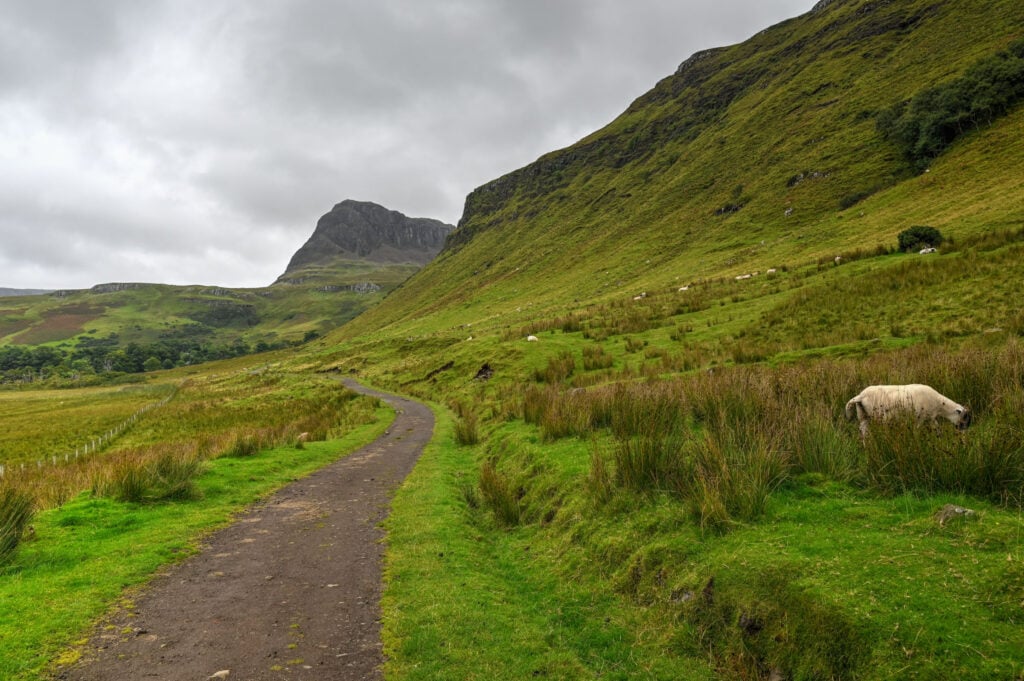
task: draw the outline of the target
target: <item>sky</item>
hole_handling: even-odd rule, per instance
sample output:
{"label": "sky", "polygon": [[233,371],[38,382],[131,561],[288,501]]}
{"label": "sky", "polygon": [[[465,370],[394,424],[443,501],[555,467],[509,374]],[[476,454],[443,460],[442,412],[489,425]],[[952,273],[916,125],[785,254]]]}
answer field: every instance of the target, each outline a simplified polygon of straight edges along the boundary
{"label": "sky", "polygon": [[116,281],[256,287],[270,285],[313,232],[318,218],[344,199],[371,201],[413,217],[430,217],[457,224],[468,192],[606,125],[695,51],[740,42],[769,26],[810,10],[812,0],[191,0],[0,0],[0,287],[71,289]]}

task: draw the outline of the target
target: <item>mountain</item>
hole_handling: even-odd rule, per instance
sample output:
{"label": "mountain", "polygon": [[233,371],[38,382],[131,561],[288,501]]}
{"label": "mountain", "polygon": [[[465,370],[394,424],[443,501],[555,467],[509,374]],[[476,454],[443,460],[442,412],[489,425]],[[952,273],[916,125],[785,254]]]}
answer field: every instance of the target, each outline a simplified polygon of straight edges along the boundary
{"label": "mountain", "polygon": [[[86,290],[63,290],[45,294],[12,296],[0,289],[0,352],[4,346],[54,346],[76,357],[86,357],[99,373],[106,368],[141,372],[144,361],[155,356],[165,367],[292,345],[317,337],[347,322],[375,304],[429,261],[441,248],[452,227],[435,220],[410,218],[372,203],[345,200],[320,219],[310,239],[295,253],[285,273],[270,287],[240,290],[219,286],[175,286],[150,283],[116,282],[100,284]],[[25,363],[40,363],[16,348],[0,357],[0,368],[17,370]],[[113,352],[129,348],[128,356],[106,361]],[[59,355],[46,354],[45,362],[60,361]]]}
{"label": "mountain", "polygon": [[[1011,0],[833,0],[819,3],[810,12],[764,30],[743,43],[694,54],[606,126],[577,142],[477,188],[467,197],[462,218],[439,256],[387,301],[346,328],[348,338],[403,320],[429,326],[425,316],[439,310],[450,320],[500,319],[505,325],[526,324],[544,310],[552,316],[629,297],[648,290],[672,290],[689,283],[830,262],[842,253],[848,262],[895,247],[898,233],[914,225],[931,225],[964,247],[1022,224],[1021,179],[1024,175],[1024,110],[1019,106],[1024,8]],[[961,333],[1006,326],[1005,280],[1024,274],[1014,261],[992,268],[985,280],[923,283],[913,294],[946,301],[944,312],[963,326]],[[887,295],[874,284],[875,268],[897,264],[883,257],[841,275],[862,279],[843,290],[864,302],[837,337],[888,336],[892,318],[914,321],[903,332],[928,333],[922,309],[907,296]],[[794,307],[831,299],[824,277],[801,280]],[[752,329],[765,311],[752,306],[742,313]],[[970,293],[971,287],[1001,292],[984,301]],[[770,304],[783,307],[792,294],[785,291]]]}
{"label": "mountain", "polygon": [[308,241],[294,254],[285,271],[275,283],[295,283],[313,276],[321,278],[333,271],[343,272],[354,263],[361,265],[376,264],[384,267],[392,265],[424,265],[434,258],[444,245],[445,238],[455,227],[430,218],[410,218],[399,212],[387,209],[375,203],[345,200],[321,217]]}

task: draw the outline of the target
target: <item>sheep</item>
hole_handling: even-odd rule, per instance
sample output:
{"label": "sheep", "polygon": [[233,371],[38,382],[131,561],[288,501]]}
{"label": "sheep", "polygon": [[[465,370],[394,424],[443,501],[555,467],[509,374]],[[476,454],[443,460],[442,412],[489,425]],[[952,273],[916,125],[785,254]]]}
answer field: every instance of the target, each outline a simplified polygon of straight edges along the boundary
{"label": "sheep", "polygon": [[869,386],[847,402],[845,409],[846,419],[858,418],[862,438],[866,438],[869,420],[885,420],[897,413],[911,411],[916,415],[919,421],[933,421],[943,417],[948,420],[959,430],[964,430],[971,424],[971,412],[965,407],[956,403],[929,386],[921,384],[907,385],[879,385]]}
{"label": "sheep", "polygon": [[927,247],[920,250],[919,254],[923,255],[927,254],[931,254],[936,252],[936,248],[932,247]]}
{"label": "sheep", "polygon": [[540,341],[538,337],[534,335],[529,335],[526,337],[526,341],[531,342],[535,342]]}

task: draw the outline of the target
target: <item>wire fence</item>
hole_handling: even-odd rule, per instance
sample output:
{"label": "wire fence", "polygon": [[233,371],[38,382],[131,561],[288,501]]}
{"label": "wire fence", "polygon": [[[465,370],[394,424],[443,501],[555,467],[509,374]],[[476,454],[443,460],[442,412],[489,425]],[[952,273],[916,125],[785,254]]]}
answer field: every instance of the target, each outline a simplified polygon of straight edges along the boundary
{"label": "wire fence", "polygon": [[[35,469],[41,469],[47,466],[57,466],[74,462],[86,457],[94,455],[107,447],[118,437],[126,432],[133,426],[145,415],[152,410],[166,405],[179,392],[176,386],[172,392],[158,402],[150,403],[132,414],[122,422],[98,436],[92,437],[76,447],[73,452],[69,450],[59,454],[55,454],[35,460]],[[33,468],[31,463],[21,462],[17,464],[0,464],[0,479]]]}

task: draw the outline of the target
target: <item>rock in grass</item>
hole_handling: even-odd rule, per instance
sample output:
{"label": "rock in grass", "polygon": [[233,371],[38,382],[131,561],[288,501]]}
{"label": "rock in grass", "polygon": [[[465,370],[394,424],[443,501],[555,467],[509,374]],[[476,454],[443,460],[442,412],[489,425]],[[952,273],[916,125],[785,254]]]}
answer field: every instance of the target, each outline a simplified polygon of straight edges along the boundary
{"label": "rock in grass", "polygon": [[940,527],[945,525],[948,521],[955,519],[965,519],[975,515],[975,511],[970,509],[952,504],[946,504],[934,516]]}

